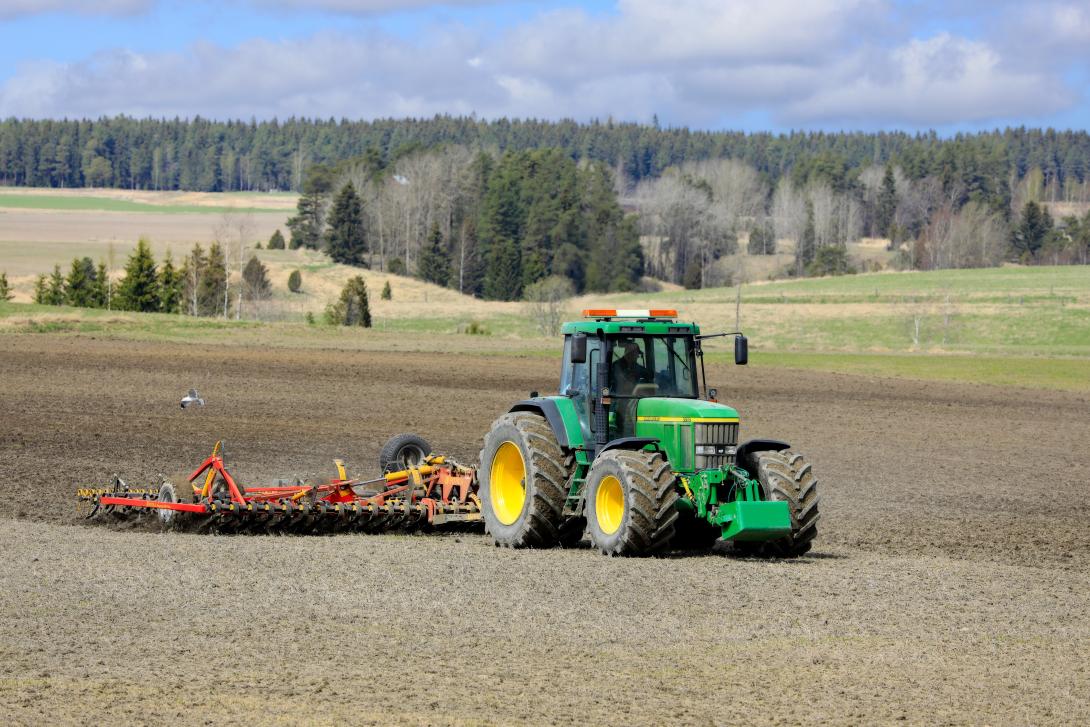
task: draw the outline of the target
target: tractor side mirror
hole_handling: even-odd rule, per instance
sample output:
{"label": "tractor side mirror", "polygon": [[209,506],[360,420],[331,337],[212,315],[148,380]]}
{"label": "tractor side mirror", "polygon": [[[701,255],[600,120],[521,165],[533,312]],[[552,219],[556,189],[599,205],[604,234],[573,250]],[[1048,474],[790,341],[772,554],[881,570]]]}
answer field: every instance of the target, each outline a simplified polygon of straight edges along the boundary
{"label": "tractor side mirror", "polygon": [[570,362],[574,364],[586,363],[587,353],[587,338],[585,334],[574,334],[571,339]]}
{"label": "tractor side mirror", "polygon": [[746,365],[748,362],[748,339],[742,335],[738,335],[735,339],[735,361],[736,365]]}

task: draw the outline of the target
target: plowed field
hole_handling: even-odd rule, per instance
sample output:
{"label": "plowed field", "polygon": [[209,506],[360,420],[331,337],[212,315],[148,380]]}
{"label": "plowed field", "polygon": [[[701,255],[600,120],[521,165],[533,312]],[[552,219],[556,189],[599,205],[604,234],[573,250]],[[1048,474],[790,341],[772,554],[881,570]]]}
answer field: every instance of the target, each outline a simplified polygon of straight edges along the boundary
{"label": "plowed field", "polygon": [[[798,561],[747,560],[714,553],[636,560],[606,559],[589,550],[502,551],[480,534],[301,537],[218,537],[83,525],[75,520],[73,490],[120,473],[132,483],[190,471],[220,437],[227,442],[228,464],[245,482],[331,471],[334,456],[361,474],[373,472],[380,443],[393,432],[415,430],[462,461],[474,462],[487,424],[516,398],[554,385],[557,362],[535,358],[182,346],[39,334],[0,336],[0,719],[6,723],[375,723],[470,724],[875,723],[1084,724],[1090,721],[1090,400],[1084,395],[799,372],[712,367],[709,376],[743,417],[743,437],[783,437],[807,454],[822,480],[822,519],[815,551]],[[189,387],[198,387],[208,406],[183,412],[177,401]]]}

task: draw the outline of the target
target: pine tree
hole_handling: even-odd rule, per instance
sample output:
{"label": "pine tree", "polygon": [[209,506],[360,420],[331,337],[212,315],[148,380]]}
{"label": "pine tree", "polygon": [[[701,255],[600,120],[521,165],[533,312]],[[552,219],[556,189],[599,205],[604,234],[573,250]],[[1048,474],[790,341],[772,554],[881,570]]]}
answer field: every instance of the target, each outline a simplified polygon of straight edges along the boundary
{"label": "pine tree", "polygon": [[55,265],[53,273],[50,277],[46,297],[47,304],[56,306],[63,305],[66,299],[65,290],[65,279],[61,272],[60,265]]}
{"label": "pine tree", "polygon": [[449,257],[442,243],[443,241],[438,223],[434,223],[428,238],[428,245],[421,251],[417,263],[417,277],[427,282],[442,286],[447,286],[451,274]]}
{"label": "pine tree", "polygon": [[380,296],[382,300],[392,300],[392,291],[391,286],[389,280],[387,280],[381,292]]}
{"label": "pine tree", "polygon": [[281,250],[285,249],[285,241],[284,237],[278,228],[271,236],[267,245],[267,249],[272,250]]}
{"label": "pine tree", "polygon": [[244,268],[242,275],[245,297],[250,300],[267,299],[271,293],[271,288],[268,278],[268,272],[266,267],[254,254]]}
{"label": "pine tree", "polygon": [[322,241],[322,232],[324,224],[324,216],[322,194],[315,192],[302,195],[297,204],[297,214],[288,220],[286,224],[291,233],[290,245],[292,250],[302,247],[318,249]]}
{"label": "pine tree", "polygon": [[291,272],[288,279],[288,288],[291,293],[299,293],[301,289],[301,284],[302,280],[300,271],[297,269]]}
{"label": "pine tree", "polygon": [[175,268],[170,251],[168,249],[158,276],[160,308],[163,313],[180,313],[184,306],[185,283],[184,270]]}
{"label": "pine tree", "polygon": [[[12,300],[13,296],[7,277],[6,272],[0,272],[0,301],[6,302]],[[388,282],[387,287],[388,289]]]}
{"label": "pine tree", "polygon": [[66,303],[71,306],[78,307],[95,307],[95,279],[96,273],[93,261],[88,257],[73,259],[70,271],[66,279],[65,293]]}
{"label": "pine tree", "polygon": [[203,271],[198,286],[197,295],[199,315],[210,316],[226,315],[224,300],[227,282],[227,274],[225,258],[222,247],[217,242],[213,242],[210,247]]}
{"label": "pine tree", "polygon": [[129,257],[125,270],[125,276],[120,283],[118,289],[119,309],[146,312],[154,312],[159,310],[160,303],[159,292],[159,282],[156,265],[146,238],[140,238],[136,249]]}
{"label": "pine tree", "polygon": [[879,237],[889,237],[894,221],[898,203],[894,173],[892,164],[887,164],[877,202],[877,207],[875,215],[875,227]]}
{"label": "pine tree", "polygon": [[369,308],[368,294],[365,281],[362,276],[355,276],[348,281],[343,289],[338,302],[327,307],[326,314],[327,321],[334,325],[352,326],[356,325],[368,328],[372,327],[372,320]]}
{"label": "pine tree", "polygon": [[329,220],[329,228],[325,236],[326,250],[335,262],[359,266],[364,263],[364,255],[367,251],[362,204],[350,181],[340,191],[334,201]]}
{"label": "pine tree", "polygon": [[34,302],[38,304],[45,305],[49,304],[48,301],[48,296],[47,275],[41,274],[35,279],[34,292]]}

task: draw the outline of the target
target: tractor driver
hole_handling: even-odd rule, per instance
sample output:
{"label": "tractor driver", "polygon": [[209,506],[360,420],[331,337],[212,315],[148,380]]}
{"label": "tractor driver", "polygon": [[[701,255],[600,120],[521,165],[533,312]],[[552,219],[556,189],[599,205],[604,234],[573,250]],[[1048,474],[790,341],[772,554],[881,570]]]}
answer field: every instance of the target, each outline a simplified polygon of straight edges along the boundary
{"label": "tractor driver", "polygon": [[643,355],[639,344],[629,339],[624,345],[624,354],[614,361],[611,367],[611,377],[613,384],[613,390],[617,395],[624,396],[631,395],[637,384],[648,380],[649,374],[646,368],[636,361]]}

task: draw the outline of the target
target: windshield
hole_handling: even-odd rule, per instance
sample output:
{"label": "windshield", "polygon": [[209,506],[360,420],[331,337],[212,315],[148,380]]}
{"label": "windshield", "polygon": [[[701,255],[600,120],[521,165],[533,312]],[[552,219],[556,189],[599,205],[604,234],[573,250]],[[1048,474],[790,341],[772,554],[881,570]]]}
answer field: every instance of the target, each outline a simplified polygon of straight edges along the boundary
{"label": "windshield", "polygon": [[607,348],[610,352],[610,378],[609,387],[612,394],[620,398],[667,397],[697,398],[692,337],[686,336],[656,336],[626,335],[607,339]]}

